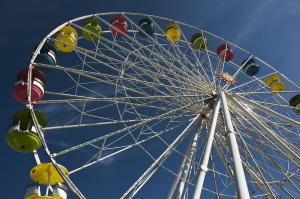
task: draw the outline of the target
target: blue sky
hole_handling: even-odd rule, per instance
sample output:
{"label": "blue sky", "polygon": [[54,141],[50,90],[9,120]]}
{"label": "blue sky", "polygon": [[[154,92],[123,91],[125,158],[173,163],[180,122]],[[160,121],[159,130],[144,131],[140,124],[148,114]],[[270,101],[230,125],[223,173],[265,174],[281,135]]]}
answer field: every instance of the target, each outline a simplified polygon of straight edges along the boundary
{"label": "blue sky", "polygon": [[[1,129],[0,150],[2,159],[0,167],[1,185],[1,194],[3,198],[22,198],[24,187],[30,182],[28,173],[34,162],[32,154],[19,154],[10,150],[5,143],[5,134],[13,114],[23,106],[12,99],[11,88],[18,71],[28,66],[33,48],[45,35],[57,26],[70,19],[88,14],[115,11],[124,11],[146,13],[171,18],[194,25],[219,35],[248,50],[257,56],[274,66],[297,84],[300,84],[300,72],[299,68],[300,58],[299,54],[300,50],[300,0],[260,0],[244,1],[234,0],[230,1],[212,0],[171,1],[167,0],[138,1],[128,0],[111,1],[107,0],[101,0],[95,1],[87,0],[81,3],[69,0],[61,1],[56,0],[48,1],[29,0],[25,1],[10,0],[1,2],[0,11],[1,36],[0,45],[2,75],[0,87],[2,92],[1,120]],[[116,167],[107,171],[114,175]],[[135,161],[137,157],[132,157],[129,152],[128,157]],[[139,164],[150,164],[150,162],[139,162]]]}

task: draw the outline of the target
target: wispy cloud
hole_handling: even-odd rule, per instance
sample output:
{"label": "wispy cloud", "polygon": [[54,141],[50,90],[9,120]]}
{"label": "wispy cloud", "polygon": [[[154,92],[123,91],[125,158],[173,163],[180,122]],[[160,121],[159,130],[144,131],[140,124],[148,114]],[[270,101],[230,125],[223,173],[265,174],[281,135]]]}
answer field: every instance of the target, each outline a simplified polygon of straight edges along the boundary
{"label": "wispy cloud", "polygon": [[[104,165],[109,165],[114,162],[115,158],[112,156],[111,156],[107,158],[100,162]],[[105,152],[104,155],[104,157],[110,155],[108,152]]]}
{"label": "wispy cloud", "polygon": [[300,14],[300,2],[295,0],[292,0],[288,2],[287,11],[288,9],[288,14],[291,15],[296,15]]}
{"label": "wispy cloud", "polygon": [[254,9],[250,11],[247,17],[246,16],[247,19],[244,24],[244,25],[240,27],[240,30],[242,31],[239,32],[235,41],[236,43],[240,43],[245,39],[251,34],[252,34],[259,29],[261,29],[264,27],[265,23],[263,20],[264,20],[264,15],[265,17],[268,13],[268,12],[272,11],[272,6],[270,5],[274,3],[274,0],[264,0],[266,1],[262,1],[262,3],[257,5]]}

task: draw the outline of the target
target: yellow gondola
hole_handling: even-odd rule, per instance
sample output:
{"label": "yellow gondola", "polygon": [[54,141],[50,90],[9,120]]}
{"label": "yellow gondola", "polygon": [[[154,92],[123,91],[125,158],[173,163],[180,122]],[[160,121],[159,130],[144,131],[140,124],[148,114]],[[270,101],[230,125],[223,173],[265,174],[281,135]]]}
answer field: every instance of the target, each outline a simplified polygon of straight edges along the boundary
{"label": "yellow gondola", "polygon": [[59,199],[61,198],[57,198],[52,196],[41,196],[35,195],[31,195],[23,198],[26,199]]}
{"label": "yellow gondola", "polygon": [[59,50],[63,52],[69,53],[73,51],[77,44],[78,33],[77,32],[73,27],[69,26],[66,26],[62,28],[56,38],[55,45],[57,48]]}
{"label": "yellow gondola", "polygon": [[61,184],[56,184],[56,185],[52,187],[52,194],[47,196],[42,196],[41,191],[41,185],[37,184],[31,184],[33,185],[28,185],[25,190],[24,199],[67,199],[67,188],[65,185]]}
{"label": "yellow gondola", "polygon": [[179,28],[176,23],[173,22],[173,23],[168,24],[165,30],[165,34],[168,40],[173,43],[177,43],[179,40],[181,36],[181,32],[180,32]]}
{"label": "yellow gondola", "polygon": [[280,77],[279,74],[274,74],[270,76],[266,79],[265,83],[270,87],[271,87],[272,92],[279,92],[285,90],[286,87],[284,83],[280,81]]}
{"label": "yellow gondola", "polygon": [[[54,185],[59,183],[63,183],[64,181],[63,179],[52,163],[42,163],[35,166],[35,167],[31,169],[30,174],[31,179],[35,182],[40,184],[47,185]],[[68,171],[64,166],[60,165],[59,164],[60,169],[67,175],[68,175]]]}
{"label": "yellow gondola", "polygon": [[53,195],[49,196],[42,196],[34,195],[30,195],[26,197],[23,198],[26,199],[65,199],[63,198],[62,197]]}

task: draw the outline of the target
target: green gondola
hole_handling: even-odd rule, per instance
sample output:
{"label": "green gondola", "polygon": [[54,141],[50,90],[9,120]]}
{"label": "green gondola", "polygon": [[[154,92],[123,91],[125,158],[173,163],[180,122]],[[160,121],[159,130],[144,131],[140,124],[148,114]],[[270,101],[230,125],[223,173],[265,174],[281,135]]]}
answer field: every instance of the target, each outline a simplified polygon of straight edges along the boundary
{"label": "green gondola", "polygon": [[[32,152],[35,150],[39,149],[42,145],[38,135],[37,135],[35,126],[34,126],[30,111],[29,109],[25,108],[15,113],[13,117],[13,123],[11,127],[10,127],[6,136],[6,141],[9,146],[14,150],[18,152]],[[47,124],[47,119],[43,113],[35,110],[34,112],[39,124],[41,127],[45,127]]]}

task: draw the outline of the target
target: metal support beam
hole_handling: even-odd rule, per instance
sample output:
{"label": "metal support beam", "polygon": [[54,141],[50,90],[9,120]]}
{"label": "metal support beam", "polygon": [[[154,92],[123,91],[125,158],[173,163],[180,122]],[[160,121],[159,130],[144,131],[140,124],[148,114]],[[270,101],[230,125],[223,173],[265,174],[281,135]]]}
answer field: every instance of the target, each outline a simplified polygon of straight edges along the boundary
{"label": "metal support beam", "polygon": [[187,151],[178,170],[175,178],[173,182],[170,190],[168,194],[167,199],[172,199],[177,187],[179,181],[183,171],[186,164],[186,162],[189,150],[187,150]]}
{"label": "metal support beam", "polygon": [[[180,183],[177,191],[177,195],[176,197],[177,199],[181,199],[184,192],[184,190],[187,184],[187,179],[191,169],[192,165],[192,161],[193,161],[197,150],[199,137],[200,134],[202,129],[202,121],[203,123],[202,117],[200,122],[199,120],[200,128],[197,128],[196,132],[188,147],[186,155],[183,161],[184,161],[183,168],[182,166],[181,174],[178,176],[176,176],[179,182],[180,179]],[[172,199],[172,196],[171,197]]]}
{"label": "metal support beam", "polygon": [[193,199],[200,199],[201,194],[203,186],[206,173],[208,169],[207,168],[211,152],[212,145],[213,143],[216,126],[219,112],[220,106],[220,99],[218,99],[214,108],[213,114],[211,122],[210,129],[208,135],[207,141],[204,153],[201,163],[200,168],[202,170],[200,170],[196,186],[194,194]]}
{"label": "metal support beam", "polygon": [[183,159],[182,160],[181,164],[178,170],[175,178],[173,182],[170,190],[168,194],[167,199],[172,199],[177,187],[178,183],[180,179],[180,177],[183,171],[187,158],[188,154],[188,149]]}
{"label": "metal support beam", "polygon": [[242,199],[246,199],[250,198],[250,197],[247,184],[243,167],[241,159],[237,142],[235,134],[236,134],[233,127],[229,109],[227,103],[225,95],[223,91],[222,90],[221,95],[222,106],[223,110],[227,129],[227,131],[230,143],[230,147],[233,158],[234,168],[235,177],[237,192],[238,198]]}

